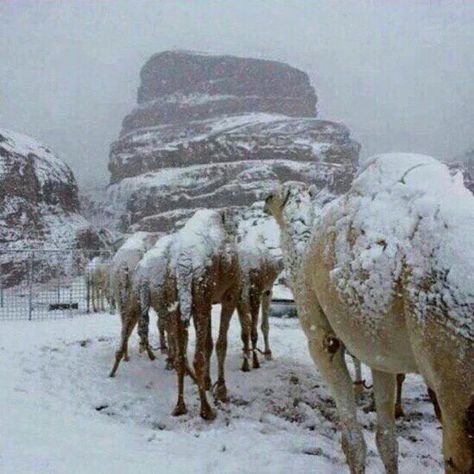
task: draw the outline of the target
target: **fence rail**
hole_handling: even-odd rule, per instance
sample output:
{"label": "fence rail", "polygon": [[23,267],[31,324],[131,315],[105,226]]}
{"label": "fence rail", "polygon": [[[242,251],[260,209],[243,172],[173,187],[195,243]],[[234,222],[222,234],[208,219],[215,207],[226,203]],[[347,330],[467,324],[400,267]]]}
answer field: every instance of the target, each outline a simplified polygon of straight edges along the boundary
{"label": "fence rail", "polygon": [[106,267],[112,256],[111,251],[85,250],[20,250],[0,249],[0,320],[15,320],[20,319],[35,320],[64,318],[93,311],[91,275],[98,266]]}

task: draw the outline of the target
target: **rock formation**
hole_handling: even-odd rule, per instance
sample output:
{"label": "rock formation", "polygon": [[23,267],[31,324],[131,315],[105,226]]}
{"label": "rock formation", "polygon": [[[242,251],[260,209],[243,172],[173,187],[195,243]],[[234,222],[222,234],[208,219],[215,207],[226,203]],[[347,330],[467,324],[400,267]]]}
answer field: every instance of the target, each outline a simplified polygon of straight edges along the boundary
{"label": "rock formation", "polygon": [[[14,284],[20,280],[28,270],[28,266],[24,261],[28,256],[24,253],[15,251],[29,249],[60,249],[83,248],[94,249],[102,246],[101,239],[98,233],[80,213],[77,184],[70,168],[53,153],[51,149],[26,136],[0,129],[0,275],[4,285]],[[50,257],[34,270],[39,279],[41,273],[47,274],[44,266],[53,265],[54,256]]]}
{"label": "rock formation", "polygon": [[331,191],[338,193],[348,188],[357,164],[360,145],[350,138],[350,132],[343,124],[316,119],[316,94],[305,73],[282,63],[257,59],[207,55],[180,51],[169,51],[152,56],[142,69],[136,109],[125,117],[119,138],[111,146],[109,168],[111,175],[108,197],[112,213],[121,211],[123,228],[167,231],[200,207],[246,206],[262,197],[279,181],[302,180],[330,187]]}

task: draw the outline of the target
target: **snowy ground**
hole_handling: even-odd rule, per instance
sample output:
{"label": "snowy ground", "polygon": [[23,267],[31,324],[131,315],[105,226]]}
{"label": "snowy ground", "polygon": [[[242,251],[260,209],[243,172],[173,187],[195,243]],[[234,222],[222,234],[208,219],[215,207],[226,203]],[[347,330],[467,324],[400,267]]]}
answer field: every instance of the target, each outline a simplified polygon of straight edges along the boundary
{"label": "snowy ground", "polygon": [[[233,319],[227,363],[227,381],[231,400],[228,405],[219,407],[217,419],[211,423],[205,422],[198,417],[198,401],[195,387],[187,380],[186,392],[189,414],[177,419],[170,415],[176,400],[175,375],[164,370],[163,355],[153,363],[137,353],[136,335],[131,344],[131,362],[122,364],[115,379],[107,378],[119,332],[119,322],[116,316],[101,314],[54,321],[5,321],[0,323],[0,473],[127,473],[150,472],[183,473],[343,473],[347,472],[336,431],[334,406],[308,356],[304,336],[295,319],[271,319],[271,338],[275,360],[262,363],[261,369],[246,373],[240,371],[240,342],[237,318]],[[399,423],[401,473],[442,472],[440,447],[441,433],[420,380],[412,376],[407,378],[404,401],[407,417]],[[375,415],[360,410],[369,448],[368,473],[383,473],[383,467],[375,451],[373,427]],[[214,333],[218,326],[217,307],[213,322]]]}

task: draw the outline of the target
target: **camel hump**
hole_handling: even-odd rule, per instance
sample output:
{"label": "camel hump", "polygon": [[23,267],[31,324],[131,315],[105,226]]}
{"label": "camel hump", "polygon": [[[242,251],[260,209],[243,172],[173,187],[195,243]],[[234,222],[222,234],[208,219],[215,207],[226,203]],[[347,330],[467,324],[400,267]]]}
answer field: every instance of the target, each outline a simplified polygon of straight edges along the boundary
{"label": "camel hump", "polygon": [[474,196],[463,185],[462,177],[451,174],[447,166],[428,156],[415,154],[397,153],[374,156],[366,160],[347,194],[324,207],[319,219],[320,225],[315,226],[323,231],[317,238],[333,255],[331,278],[337,288],[341,298],[356,305],[366,314],[376,315],[385,314],[399,292],[399,285],[403,280],[404,291],[416,309],[416,313],[421,322],[433,317],[463,337],[474,340]]}

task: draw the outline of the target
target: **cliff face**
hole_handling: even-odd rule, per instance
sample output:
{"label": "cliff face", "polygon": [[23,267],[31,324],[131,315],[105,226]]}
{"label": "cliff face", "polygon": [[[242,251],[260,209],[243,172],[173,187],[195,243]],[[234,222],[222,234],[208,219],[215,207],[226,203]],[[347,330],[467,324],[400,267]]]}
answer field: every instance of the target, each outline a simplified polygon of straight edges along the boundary
{"label": "cliff face", "polygon": [[225,56],[210,56],[186,52],[165,52],[154,56],[143,66],[136,108],[124,119],[121,134],[111,147],[110,160],[111,184],[108,198],[111,208],[122,211],[123,226],[151,230],[168,230],[199,207],[246,206],[260,198],[278,181],[299,180],[314,182],[322,186],[327,185],[337,194],[348,187],[358,160],[359,145],[351,139],[349,130],[341,124],[316,119],[316,95],[305,73],[282,63],[254,59]]}
{"label": "cliff face", "polygon": [[0,129],[0,273],[4,283],[20,278],[25,269],[21,261],[21,253],[13,260],[11,250],[33,249],[82,248],[97,248],[101,246],[101,239],[96,231],[80,213],[77,184],[69,167],[56,156],[49,148],[26,136]]}

